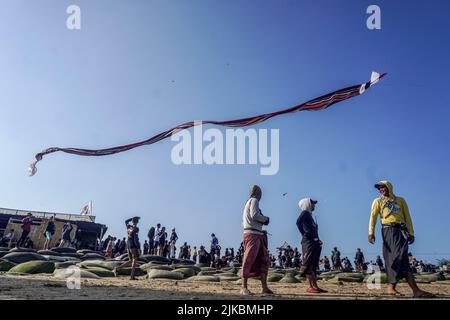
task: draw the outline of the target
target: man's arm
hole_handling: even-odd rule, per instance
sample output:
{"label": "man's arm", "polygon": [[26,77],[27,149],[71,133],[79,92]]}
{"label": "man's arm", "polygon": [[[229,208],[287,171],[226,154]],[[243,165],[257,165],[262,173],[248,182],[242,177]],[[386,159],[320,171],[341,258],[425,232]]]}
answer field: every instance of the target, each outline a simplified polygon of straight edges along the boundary
{"label": "man's arm", "polygon": [[369,233],[368,231],[369,236],[374,236],[376,221],[377,223],[377,218],[379,214],[380,208],[379,202],[378,199],[375,199],[372,204],[371,213],[369,223]]}
{"label": "man's arm", "polygon": [[259,201],[256,199],[252,199],[250,203],[250,214],[251,218],[261,223],[265,223],[267,221],[268,217],[263,216],[260,212],[261,212],[259,208]]}
{"label": "man's arm", "polygon": [[402,198],[401,204],[402,202],[402,207],[404,215],[405,223],[407,227],[408,233],[411,235],[409,236],[414,236],[414,231],[412,222],[408,206],[405,200]]}
{"label": "man's arm", "polygon": [[127,219],[125,222],[125,225],[128,227],[129,222],[133,221],[132,220],[132,218],[129,218],[131,219]]}

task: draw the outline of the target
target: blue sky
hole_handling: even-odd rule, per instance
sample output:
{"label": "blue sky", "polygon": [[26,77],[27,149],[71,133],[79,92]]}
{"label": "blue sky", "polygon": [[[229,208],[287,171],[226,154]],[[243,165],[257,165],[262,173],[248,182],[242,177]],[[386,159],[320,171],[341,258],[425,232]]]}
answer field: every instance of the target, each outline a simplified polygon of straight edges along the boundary
{"label": "blue sky", "polygon": [[[141,239],[149,227],[159,222],[169,228],[176,227],[181,240],[195,245],[208,244],[210,232],[215,232],[224,247],[238,246],[242,238],[241,217],[250,184],[258,184],[263,188],[262,211],[271,217],[269,242],[272,249],[284,242],[299,246],[300,236],[295,225],[299,198],[308,197],[318,198],[317,218],[326,256],[335,245],[348,257],[360,246],[369,258],[382,253],[380,240],[374,247],[366,242],[371,201],[378,195],[372,184],[380,179],[390,179],[397,194],[407,199],[418,238],[410,250],[420,258],[432,261],[437,257],[450,257],[449,208],[450,180],[448,139],[450,113],[448,97],[450,62],[450,3],[446,1],[254,1],[90,1],[2,1],[0,12],[0,147],[0,207],[67,212],[77,212],[91,199],[97,221],[109,225],[111,234],[125,236],[123,220],[134,215],[142,216]],[[49,146],[102,148],[138,141],[185,121],[203,119],[235,119],[289,107],[334,90],[367,81],[372,70],[389,73],[387,77],[363,95],[336,105],[323,112],[304,112],[272,119],[254,128],[280,129],[280,170],[276,176],[261,176],[256,165],[212,166],[177,166],[171,163],[170,152],[175,143],[169,140],[113,156],[94,158],[57,154],[50,155],[41,162],[36,177],[27,177],[26,170],[36,153]],[[72,3],[81,7],[81,30],[71,31],[66,28],[66,9]],[[366,8],[377,3],[381,9],[381,30],[368,30]]]}

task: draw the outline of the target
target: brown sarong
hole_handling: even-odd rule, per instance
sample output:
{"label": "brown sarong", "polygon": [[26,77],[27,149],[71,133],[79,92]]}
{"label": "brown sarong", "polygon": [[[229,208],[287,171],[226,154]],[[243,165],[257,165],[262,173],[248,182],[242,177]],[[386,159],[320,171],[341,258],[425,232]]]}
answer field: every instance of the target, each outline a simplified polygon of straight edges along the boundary
{"label": "brown sarong", "polygon": [[247,233],[245,233],[243,238],[244,250],[244,255],[242,269],[242,274],[243,278],[256,277],[260,276],[262,274],[267,274],[268,272],[270,260],[269,259],[267,235],[262,235]]}

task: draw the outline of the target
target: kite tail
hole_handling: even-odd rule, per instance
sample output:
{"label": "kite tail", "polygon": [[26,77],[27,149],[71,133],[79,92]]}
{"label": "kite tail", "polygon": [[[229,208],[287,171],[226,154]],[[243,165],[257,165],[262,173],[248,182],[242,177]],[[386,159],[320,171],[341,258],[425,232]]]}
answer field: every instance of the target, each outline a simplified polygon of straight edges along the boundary
{"label": "kite tail", "polygon": [[386,75],[386,73],[380,74],[376,72],[372,72],[371,78],[368,82],[338,90],[324,95],[309,101],[290,108],[274,112],[241,119],[222,121],[202,121],[196,122],[192,121],[181,124],[166,131],[160,133],[146,140],[130,144],[104,149],[91,150],[87,149],[54,147],[46,149],[36,155],[35,160],[30,166],[28,170],[29,175],[32,176],[37,172],[37,163],[43,159],[46,155],[57,152],[61,152],[83,156],[101,156],[110,155],[122,152],[146,145],[152,144],[169,137],[181,130],[190,128],[202,124],[211,124],[230,127],[244,127],[261,123],[273,117],[284,114],[302,111],[318,111],[323,110],[338,102],[360,95]]}

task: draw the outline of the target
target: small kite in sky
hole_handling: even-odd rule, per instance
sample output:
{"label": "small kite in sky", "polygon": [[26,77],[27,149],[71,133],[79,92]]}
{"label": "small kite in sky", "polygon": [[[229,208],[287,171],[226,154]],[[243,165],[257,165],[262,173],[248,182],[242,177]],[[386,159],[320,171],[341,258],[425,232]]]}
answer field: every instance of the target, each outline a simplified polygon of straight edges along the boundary
{"label": "small kite in sky", "polygon": [[35,155],[35,160],[30,166],[28,170],[31,177],[37,172],[37,163],[43,159],[46,155],[57,152],[63,152],[83,156],[101,156],[110,155],[122,152],[146,145],[152,144],[169,137],[181,130],[190,128],[200,124],[211,124],[230,127],[244,127],[261,123],[273,117],[284,114],[302,111],[318,111],[323,110],[338,102],[360,95],[386,75],[386,73],[380,74],[376,72],[372,72],[370,81],[360,84],[344,88],[324,95],[301,104],[282,110],[241,119],[220,121],[213,121],[209,120],[203,121],[192,121],[181,124],[166,131],[160,133],[146,140],[137,142],[130,144],[103,149],[92,150],[88,149],[70,148],[53,147],[46,149]]}

